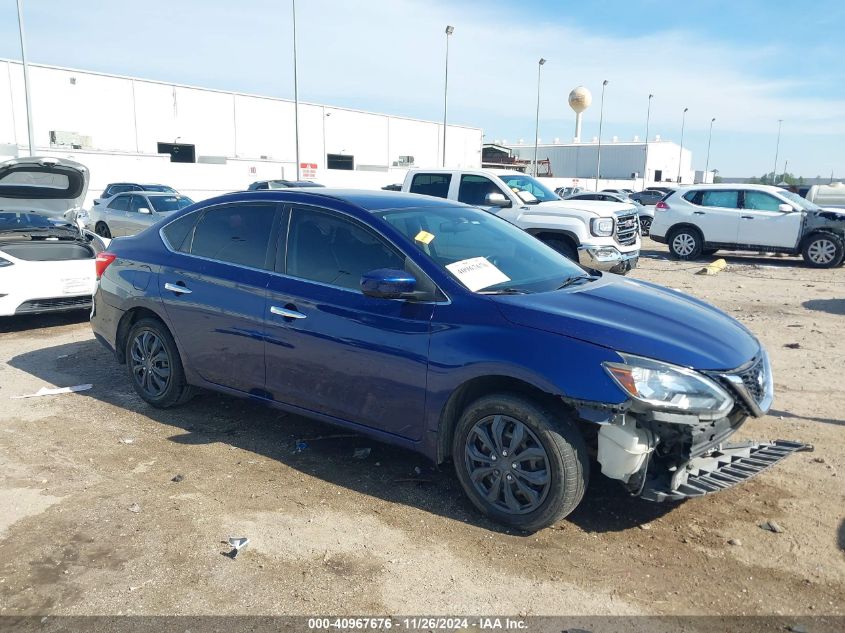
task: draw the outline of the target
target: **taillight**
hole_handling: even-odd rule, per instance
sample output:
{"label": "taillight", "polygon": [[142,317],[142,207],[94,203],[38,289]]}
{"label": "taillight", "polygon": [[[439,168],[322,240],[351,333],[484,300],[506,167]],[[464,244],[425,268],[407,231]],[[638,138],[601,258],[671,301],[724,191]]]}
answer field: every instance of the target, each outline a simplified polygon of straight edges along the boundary
{"label": "taillight", "polygon": [[657,210],[668,210],[670,209],[669,205],[665,202],[664,201],[660,201],[656,203],[655,208]]}
{"label": "taillight", "polygon": [[95,261],[97,279],[100,279],[109,265],[114,262],[117,256],[114,254],[105,251],[97,254]]}

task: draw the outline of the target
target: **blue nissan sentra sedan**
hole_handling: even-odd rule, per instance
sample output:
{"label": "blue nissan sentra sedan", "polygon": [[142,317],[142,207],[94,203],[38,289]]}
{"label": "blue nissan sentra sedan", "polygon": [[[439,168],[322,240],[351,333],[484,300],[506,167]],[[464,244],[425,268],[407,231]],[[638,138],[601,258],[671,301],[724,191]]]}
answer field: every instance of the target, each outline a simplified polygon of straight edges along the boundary
{"label": "blue nissan sentra sedan", "polygon": [[766,351],[748,329],[722,312],[692,297],[652,284],[582,268],[513,225],[480,209],[432,197],[398,193],[324,189],[244,192],[217,197],[189,207],[133,237],[116,239],[97,259],[98,283],[91,320],[95,336],[115,353],[140,397],[156,408],[185,404],[199,387],[241,396],[360,432],[420,452],[437,463],[451,460],[466,494],[479,509],[497,521],[527,531],[536,531],[566,516],[580,503],[587,489],[591,456],[597,458],[602,474],[617,480],[631,493],[655,501],[686,499],[732,487],[805,446],[788,440],[727,446],[725,442],[749,416],[764,416],[773,399],[772,373]]}

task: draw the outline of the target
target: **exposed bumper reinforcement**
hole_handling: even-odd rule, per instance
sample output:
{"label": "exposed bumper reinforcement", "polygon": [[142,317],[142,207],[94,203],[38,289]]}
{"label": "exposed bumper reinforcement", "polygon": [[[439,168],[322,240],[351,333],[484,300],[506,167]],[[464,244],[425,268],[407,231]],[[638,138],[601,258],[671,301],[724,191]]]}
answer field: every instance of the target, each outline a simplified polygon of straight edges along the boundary
{"label": "exposed bumper reinforcement", "polygon": [[774,465],[793,453],[814,450],[812,445],[786,440],[776,440],[772,442],[758,443],[754,442],[726,445],[710,454],[690,460],[685,466],[674,473],[667,472],[662,476],[647,479],[641,495],[643,499],[654,501],[675,501],[702,496],[729,488],[744,482]]}

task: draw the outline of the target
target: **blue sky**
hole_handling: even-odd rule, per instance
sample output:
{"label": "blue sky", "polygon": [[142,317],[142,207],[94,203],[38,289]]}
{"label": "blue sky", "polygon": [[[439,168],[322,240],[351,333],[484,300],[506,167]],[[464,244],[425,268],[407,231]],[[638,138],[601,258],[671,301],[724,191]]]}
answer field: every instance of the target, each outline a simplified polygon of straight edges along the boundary
{"label": "blue sky", "polygon": [[[757,175],[773,168],[777,119],[784,119],[778,170],[789,160],[789,171],[807,176],[845,174],[845,1],[821,0],[799,3],[771,0],[672,2],[659,0],[505,1],[495,0],[298,0],[300,92],[301,99],[437,120],[442,119],[444,26],[455,25],[450,51],[449,121],[482,127],[487,140],[533,140],[537,58],[549,59],[543,70],[540,137],[545,140],[571,137],[574,118],[565,101],[571,88],[582,84],[593,90],[594,104],[585,114],[583,138],[597,135],[601,81],[608,78],[603,137],[625,140],[644,133],[647,95],[654,93],[651,132],[676,141],[680,138],[681,111],[689,106],[684,144],[692,150],[696,169],[704,167],[709,121],[716,116],[710,164],[724,175]],[[30,61],[291,98],[292,94],[289,0],[75,0],[24,0]],[[0,57],[19,58],[15,0],[0,0]]]}

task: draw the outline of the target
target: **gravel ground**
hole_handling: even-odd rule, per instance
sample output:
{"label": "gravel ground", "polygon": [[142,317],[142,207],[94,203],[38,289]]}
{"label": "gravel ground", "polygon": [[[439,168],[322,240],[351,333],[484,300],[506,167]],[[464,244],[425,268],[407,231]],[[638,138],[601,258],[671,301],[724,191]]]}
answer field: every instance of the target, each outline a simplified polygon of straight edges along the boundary
{"label": "gravel ground", "polygon": [[[564,522],[531,536],[516,535],[485,520],[466,501],[450,467],[437,470],[419,456],[241,400],[206,393],[178,410],[160,411],[148,407],[133,393],[124,371],[92,337],[85,314],[4,319],[0,329],[0,615],[66,614],[602,614],[843,615],[845,611],[845,392],[841,389],[845,355],[845,270],[808,270],[795,258],[728,257],[729,268],[716,276],[695,276],[701,264],[667,261],[664,248],[646,240],[643,260],[632,276],[667,285],[710,301],[748,325],[769,348],[775,372],[776,400],[769,417],[749,420],[739,437],[794,439],[813,444],[816,452],[798,454],[739,488],[679,505],[658,505],[631,498],[595,470],[582,506]],[[29,399],[9,399],[47,387],[94,383],[91,391]],[[228,536],[248,536],[252,542],[235,560],[228,556]],[[776,534],[758,526],[774,520],[783,530]],[[372,448],[365,459],[353,459],[354,448]]]}

